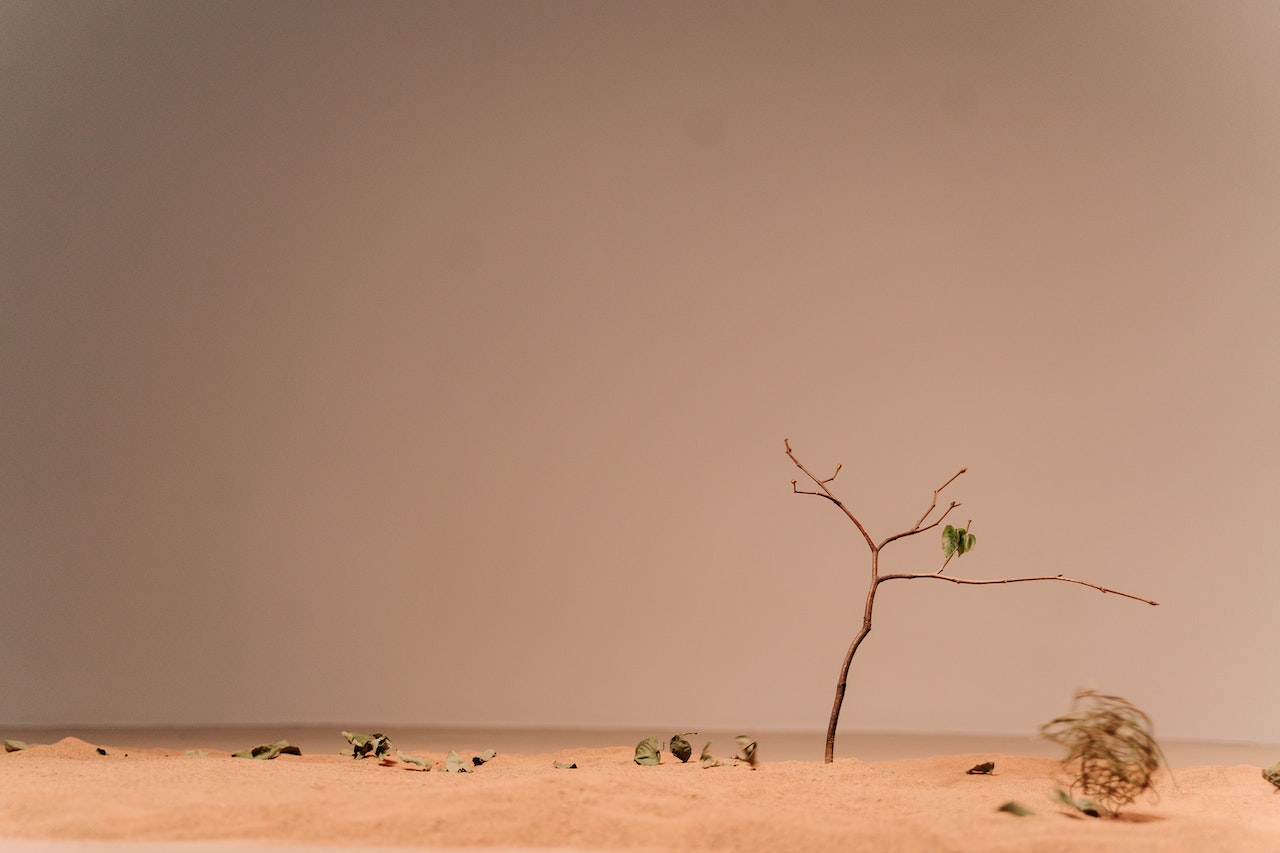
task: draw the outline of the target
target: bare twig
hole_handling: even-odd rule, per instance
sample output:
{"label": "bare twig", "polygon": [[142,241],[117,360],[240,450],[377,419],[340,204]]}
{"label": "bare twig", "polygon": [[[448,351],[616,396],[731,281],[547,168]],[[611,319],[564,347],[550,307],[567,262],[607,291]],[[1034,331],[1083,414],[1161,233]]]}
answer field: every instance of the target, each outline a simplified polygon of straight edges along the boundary
{"label": "bare twig", "polygon": [[877,583],[901,579],[937,579],[961,585],[984,585],[1007,584],[1038,581],[1058,581],[1086,586],[1105,594],[1112,594],[1158,607],[1158,602],[1079,579],[1068,578],[1063,575],[1032,576],[994,579],[974,579],[956,578],[935,573],[915,574],[902,573],[878,576]]}
{"label": "bare twig", "polygon": [[933,491],[933,498],[929,508],[916,523],[915,529],[919,529],[921,524],[927,519],[929,515],[936,508],[938,495],[950,484],[967,471],[967,466],[961,468],[957,473],[936,489]]}
{"label": "bare twig", "polygon": [[882,548],[891,542],[936,528],[947,516],[951,511],[962,505],[958,502],[952,502],[939,518],[927,526],[921,527],[918,526],[891,536],[882,541],[878,547]]}
{"label": "bare twig", "polygon": [[797,480],[792,480],[793,492],[800,494],[808,494],[826,498],[839,507],[844,514],[851,520],[862,534],[869,547],[875,550],[875,546],[871,537],[863,525],[845,505],[828,489],[826,484],[834,479],[839,472],[841,465],[837,464],[836,473],[826,480],[820,480],[815,476],[794,456],[789,443],[789,439],[783,439],[787,455],[800,470],[823,491],[819,492],[811,492],[797,489]]}

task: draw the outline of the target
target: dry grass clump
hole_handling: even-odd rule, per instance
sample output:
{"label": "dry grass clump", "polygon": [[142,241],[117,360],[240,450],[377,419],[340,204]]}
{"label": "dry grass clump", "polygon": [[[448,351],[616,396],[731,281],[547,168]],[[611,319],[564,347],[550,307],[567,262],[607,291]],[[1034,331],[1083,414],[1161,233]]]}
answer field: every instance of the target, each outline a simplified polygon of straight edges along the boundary
{"label": "dry grass clump", "polygon": [[[1137,797],[1153,787],[1153,776],[1165,759],[1151,732],[1152,724],[1147,715],[1122,698],[1099,694],[1090,689],[1076,692],[1072,713],[1055,719],[1040,728],[1042,735],[1067,747],[1068,752],[1063,761],[1064,767],[1076,774],[1070,789],[1091,800],[1098,813],[1116,815],[1121,807],[1133,803]],[[1090,811],[1077,802],[1082,811]]]}

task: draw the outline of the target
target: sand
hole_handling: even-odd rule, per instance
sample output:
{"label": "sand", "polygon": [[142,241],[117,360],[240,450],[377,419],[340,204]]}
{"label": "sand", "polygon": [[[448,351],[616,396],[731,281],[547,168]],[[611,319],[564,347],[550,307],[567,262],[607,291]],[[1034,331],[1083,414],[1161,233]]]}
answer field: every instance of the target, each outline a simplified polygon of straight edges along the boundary
{"label": "sand", "polygon": [[[1280,790],[1263,779],[1258,765],[1196,766],[1161,772],[1157,796],[1141,799],[1117,819],[1087,819],[1052,801],[1053,790],[1066,782],[1059,764],[1051,758],[1010,755],[966,754],[869,763],[846,757],[829,766],[819,761],[762,761],[754,771],[744,764],[704,769],[694,761],[683,765],[666,753],[657,768],[635,765],[632,746],[578,749],[546,754],[502,754],[470,773],[417,772],[334,754],[283,755],[268,761],[232,758],[229,753],[103,746],[69,738],[0,756],[0,839],[100,840],[134,842],[218,841],[358,847],[476,847],[654,851],[1030,851],[1280,851]],[[1037,812],[1023,818],[996,810],[1012,799]],[[969,775],[964,771],[984,761],[995,761],[994,775]],[[414,753],[441,763],[444,753]],[[576,763],[578,769],[556,769],[555,762]],[[729,742],[714,751],[732,755]],[[467,757],[481,750],[458,750]]]}

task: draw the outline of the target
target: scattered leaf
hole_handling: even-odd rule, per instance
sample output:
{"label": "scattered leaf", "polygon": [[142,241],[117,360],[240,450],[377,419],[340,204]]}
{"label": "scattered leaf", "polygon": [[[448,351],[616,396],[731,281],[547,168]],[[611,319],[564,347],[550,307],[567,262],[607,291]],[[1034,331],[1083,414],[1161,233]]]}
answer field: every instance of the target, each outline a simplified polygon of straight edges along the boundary
{"label": "scattered leaf", "polygon": [[700,765],[704,768],[708,768],[722,766],[724,762],[713,755],[710,751],[711,742],[707,742],[702,749],[700,760]]}
{"label": "scattered leaf", "polygon": [[361,758],[370,756],[382,758],[394,749],[392,742],[385,734],[380,733],[366,734],[343,730],[342,735],[351,745],[353,758]]}
{"label": "scattered leaf", "polygon": [[1020,817],[1025,816],[1035,815],[1034,811],[1026,806],[1016,801],[1009,801],[998,807],[998,811],[1002,812],[1006,812]]}
{"label": "scattered leaf", "polygon": [[28,748],[28,746],[25,742],[17,740],[4,740],[4,746],[5,752],[14,752],[23,750]]}
{"label": "scattered leaf", "polygon": [[655,766],[660,764],[660,759],[661,745],[659,741],[656,737],[648,737],[638,743],[635,749],[634,760],[636,764],[651,766]]}
{"label": "scattered leaf", "polygon": [[739,752],[737,759],[745,762],[754,769],[757,763],[756,753],[757,747],[756,741],[748,736],[742,735],[738,735],[735,739],[739,747]]}
{"label": "scattered leaf", "polygon": [[189,757],[206,757],[210,754],[207,750],[199,749],[195,749],[191,750],[187,750],[184,754]]}
{"label": "scattered leaf", "polygon": [[413,765],[404,769],[414,769],[415,767],[423,771],[430,771],[432,768],[432,762],[427,759],[411,755],[397,749],[396,753],[399,759],[407,765]]}
{"label": "scattered leaf", "polygon": [[1270,768],[1262,770],[1263,778],[1280,789],[1280,762],[1278,762]]}
{"label": "scattered leaf", "polygon": [[553,767],[557,769],[578,769],[578,765],[575,763],[568,763],[557,761],[553,761]]}
{"label": "scattered leaf", "polygon": [[451,750],[446,757],[445,768],[447,772],[460,773],[468,773],[472,772],[471,766],[461,758],[456,751]]}
{"label": "scattered leaf", "polygon": [[480,766],[496,757],[497,754],[495,750],[490,749],[477,756],[472,757],[472,762],[474,766]]}
{"label": "scattered leaf", "polygon": [[994,762],[988,761],[974,766],[974,767],[965,772],[970,775],[990,775],[993,773],[995,766]]}
{"label": "scattered leaf", "polygon": [[1058,789],[1055,793],[1056,799],[1068,806],[1079,811],[1084,814],[1093,817],[1099,817],[1103,814],[1103,810],[1095,803],[1091,800],[1084,798],[1073,798],[1064,790]]}
{"label": "scattered leaf", "polygon": [[231,757],[265,760],[271,760],[282,754],[302,755],[298,747],[290,745],[286,739],[271,743],[255,746],[248,750],[233,753]]}
{"label": "scattered leaf", "polygon": [[97,746],[96,751],[100,756],[106,756],[108,755],[107,751],[103,748]]}
{"label": "scattered leaf", "polygon": [[[676,734],[672,736],[669,745],[669,749],[672,754],[682,762],[688,762],[692,754],[692,749],[691,745],[682,734]],[[691,732],[689,734],[696,734]]]}

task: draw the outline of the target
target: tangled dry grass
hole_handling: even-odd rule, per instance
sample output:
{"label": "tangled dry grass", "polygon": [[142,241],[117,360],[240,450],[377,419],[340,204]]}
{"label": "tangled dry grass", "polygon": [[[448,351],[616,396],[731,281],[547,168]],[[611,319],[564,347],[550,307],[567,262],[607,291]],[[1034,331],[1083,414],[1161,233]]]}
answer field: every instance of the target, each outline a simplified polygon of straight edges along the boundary
{"label": "tangled dry grass", "polygon": [[1068,748],[1062,765],[1075,775],[1070,789],[1091,800],[1099,814],[1117,815],[1121,807],[1132,804],[1137,797],[1152,788],[1154,774],[1166,760],[1152,734],[1150,717],[1125,700],[1116,696],[1103,695],[1090,690],[1077,691],[1072,713],[1053,720],[1041,727],[1041,735]]}

